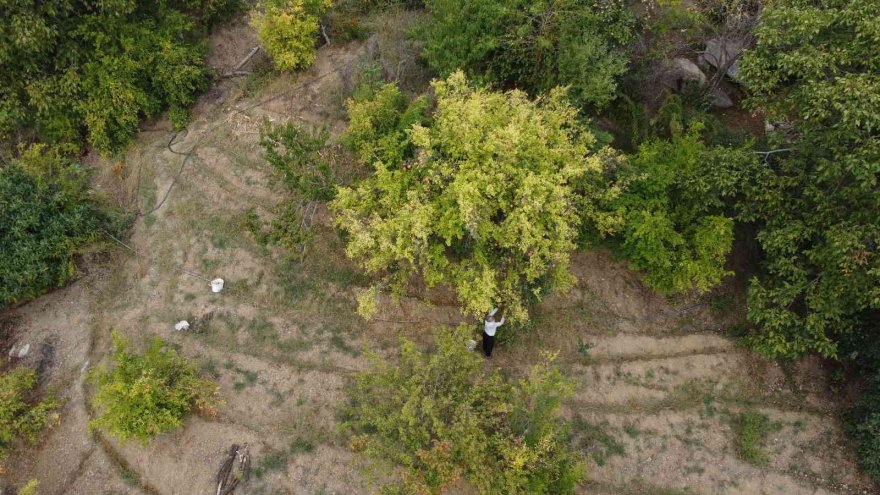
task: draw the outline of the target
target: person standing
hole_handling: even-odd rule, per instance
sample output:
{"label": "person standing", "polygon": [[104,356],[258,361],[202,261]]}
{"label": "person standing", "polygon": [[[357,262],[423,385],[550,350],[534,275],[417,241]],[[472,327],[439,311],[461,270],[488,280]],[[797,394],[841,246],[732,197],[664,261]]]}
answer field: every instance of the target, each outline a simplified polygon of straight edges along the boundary
{"label": "person standing", "polygon": [[484,329],[482,346],[484,354],[488,358],[490,358],[494,345],[497,328],[503,325],[506,319],[502,316],[500,321],[496,321],[495,316],[498,312],[498,308],[494,308],[486,317],[484,321]]}

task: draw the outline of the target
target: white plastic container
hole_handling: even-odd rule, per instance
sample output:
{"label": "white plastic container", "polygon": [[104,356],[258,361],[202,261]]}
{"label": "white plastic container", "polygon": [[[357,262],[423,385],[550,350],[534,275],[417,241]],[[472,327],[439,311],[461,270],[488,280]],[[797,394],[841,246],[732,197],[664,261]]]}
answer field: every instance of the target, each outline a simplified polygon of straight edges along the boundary
{"label": "white plastic container", "polygon": [[217,278],[211,281],[211,288],[212,292],[217,293],[221,292],[224,286],[224,280],[221,278]]}

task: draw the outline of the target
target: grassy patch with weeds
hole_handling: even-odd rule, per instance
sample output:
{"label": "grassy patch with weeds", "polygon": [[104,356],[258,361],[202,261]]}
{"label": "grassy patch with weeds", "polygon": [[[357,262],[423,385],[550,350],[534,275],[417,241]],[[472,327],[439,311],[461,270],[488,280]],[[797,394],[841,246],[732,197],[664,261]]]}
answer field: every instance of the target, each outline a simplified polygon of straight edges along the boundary
{"label": "grassy patch with weeds", "polygon": [[611,428],[607,421],[599,423],[593,423],[588,421],[581,416],[577,416],[571,423],[571,428],[574,435],[575,444],[579,450],[591,456],[598,466],[604,466],[609,458],[615,456],[621,456],[625,455],[625,450],[623,444],[612,434],[607,431]]}
{"label": "grassy patch with weeds", "polygon": [[310,440],[299,437],[297,437],[285,448],[278,450],[271,450],[258,461],[253,469],[254,476],[258,479],[262,478],[267,472],[281,470],[287,467],[292,457],[304,453],[312,453],[316,447],[314,443]]}
{"label": "grassy patch with weeds", "polygon": [[769,455],[764,448],[767,435],[783,428],[781,423],[771,421],[766,415],[753,411],[746,411],[734,419],[734,429],[736,433],[736,441],[737,453],[743,460],[756,465],[763,465],[767,463]]}

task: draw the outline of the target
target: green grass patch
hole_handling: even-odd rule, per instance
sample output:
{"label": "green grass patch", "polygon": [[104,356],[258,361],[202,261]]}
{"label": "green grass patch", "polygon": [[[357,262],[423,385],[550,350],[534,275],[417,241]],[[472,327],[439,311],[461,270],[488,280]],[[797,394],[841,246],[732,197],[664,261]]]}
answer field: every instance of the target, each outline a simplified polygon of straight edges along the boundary
{"label": "green grass patch", "polygon": [[752,464],[759,465],[765,465],[769,459],[769,455],[765,448],[766,439],[767,435],[783,428],[781,423],[771,421],[766,415],[753,411],[746,411],[734,419],[734,429],[736,433],[736,446],[739,457]]}

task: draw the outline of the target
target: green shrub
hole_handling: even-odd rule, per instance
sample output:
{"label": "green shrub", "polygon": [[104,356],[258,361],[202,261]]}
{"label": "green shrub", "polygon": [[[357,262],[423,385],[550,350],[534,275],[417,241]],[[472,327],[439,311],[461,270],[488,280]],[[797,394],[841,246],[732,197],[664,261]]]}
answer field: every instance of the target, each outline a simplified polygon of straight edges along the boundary
{"label": "green shrub", "polygon": [[6,6],[0,19],[0,32],[11,34],[0,39],[0,138],[7,149],[12,149],[17,141],[29,141],[35,132],[40,139],[53,143],[67,143],[79,148],[87,143],[103,152],[116,151],[137,132],[139,120],[170,107],[175,126],[180,127],[186,114],[184,110],[207,84],[209,74],[204,62],[206,51],[204,39],[208,25],[223,15],[238,8],[239,0],[163,2],[155,1],[121,2],[112,1],[76,2],[54,0],[45,2],[15,2]]}
{"label": "green shrub", "polygon": [[180,356],[173,350],[167,348],[165,342],[157,338],[151,341],[143,354],[133,354],[127,341],[114,331],[113,369],[101,368],[92,373],[91,378],[97,387],[94,403],[98,410],[98,416],[89,423],[91,428],[106,430],[109,434],[123,441],[135,438],[146,444],[151,437],[170,431],[182,425],[184,419],[192,412],[212,414],[217,403],[218,388],[213,382],[199,377],[197,369],[190,361]]}
{"label": "green shrub", "polygon": [[708,148],[699,136],[700,127],[696,126],[684,135],[678,135],[671,140],[652,140],[642,145],[636,155],[618,161],[612,169],[614,182],[604,187],[610,192],[601,202],[605,213],[600,224],[594,216],[586,216],[586,238],[605,238],[610,240],[615,249],[629,260],[633,268],[643,272],[646,283],[664,294],[683,292],[693,289],[704,292],[716,285],[730,272],[725,269],[726,258],[733,245],[733,220],[725,215],[726,205],[723,199],[729,192],[723,164],[754,159],[746,149]]}
{"label": "green shrub", "polygon": [[573,393],[573,384],[547,363],[537,366],[526,379],[507,382],[498,371],[488,373],[483,370],[481,356],[464,349],[471,333],[467,325],[454,330],[442,330],[436,337],[438,349],[432,353],[421,352],[411,341],[402,343],[399,361],[393,365],[375,357],[372,370],[359,374],[350,390],[351,404],[347,411],[346,428],[353,433],[352,447],[380,461],[389,461],[404,468],[402,482],[382,489],[384,494],[438,494],[457,479],[464,478],[482,495],[497,494],[562,495],[572,493],[583,474],[582,462],[568,447],[566,426],[558,417],[559,404]]}
{"label": "green shrub", "polygon": [[34,370],[24,367],[20,367],[0,374],[0,460],[6,457],[17,442],[24,440],[32,442],[36,440],[39,433],[48,425],[57,418],[53,411],[60,405],[51,394],[41,399],[37,397],[38,378]]}
{"label": "green shrub", "polygon": [[621,0],[571,0],[549,1],[501,0],[430,0],[425,3],[430,17],[420,32],[425,41],[424,54],[430,65],[445,76],[462,67],[472,76],[501,85],[513,84],[532,94],[538,94],[558,85],[570,87],[570,95],[577,104],[601,109],[615,97],[618,78],[627,70],[628,58],[624,48],[633,38],[634,16]]}
{"label": "green shrub", "polygon": [[[419,109],[411,120],[395,89],[384,87],[371,102],[357,103],[351,106],[353,144],[365,159],[373,159],[375,173],[351,187],[341,187],[330,206],[336,214],[336,224],[348,234],[347,255],[359,261],[369,273],[384,276],[380,284],[400,294],[411,280],[420,277],[429,285],[447,284],[453,287],[468,314],[481,315],[502,303],[511,322],[527,320],[529,301],[542,298],[550,288],[564,289],[573,281],[567,267],[579,221],[570,180],[585,174],[598,175],[602,162],[588,151],[595,138],[575,122],[576,113],[560,90],[533,101],[520,91],[504,93],[472,88],[461,71],[444,81],[435,82],[436,109],[425,124],[420,103],[407,107]],[[414,121],[406,130],[401,127]]]}
{"label": "green shrub", "polygon": [[267,119],[261,129],[260,142],[267,160],[282,176],[287,187],[308,199],[323,200],[331,199],[335,192],[334,171],[327,157],[329,151],[324,149],[330,134],[326,129],[308,130],[292,122],[274,126]]}
{"label": "green shrub", "polygon": [[252,22],[265,51],[270,55],[280,70],[290,71],[309,67],[315,60],[315,46],[320,26],[319,25],[320,18],[331,5],[331,0],[266,0],[265,11],[255,13]]}
{"label": "green shrub", "polygon": [[428,99],[422,96],[411,102],[394,83],[389,83],[381,86],[374,91],[366,90],[359,91],[357,96],[346,101],[349,118],[349,124],[346,134],[346,142],[365,164],[370,165],[380,162],[389,166],[396,166],[413,157],[414,147],[407,135],[409,128],[415,124],[426,125],[429,121],[427,115]]}
{"label": "green shrub", "polygon": [[61,157],[58,151],[42,146],[32,146],[7,166],[0,167],[0,274],[0,306],[28,300],[50,289],[65,284],[76,275],[75,257],[100,238],[101,228],[116,232],[121,228],[98,203],[89,189],[88,173],[81,165]]}

